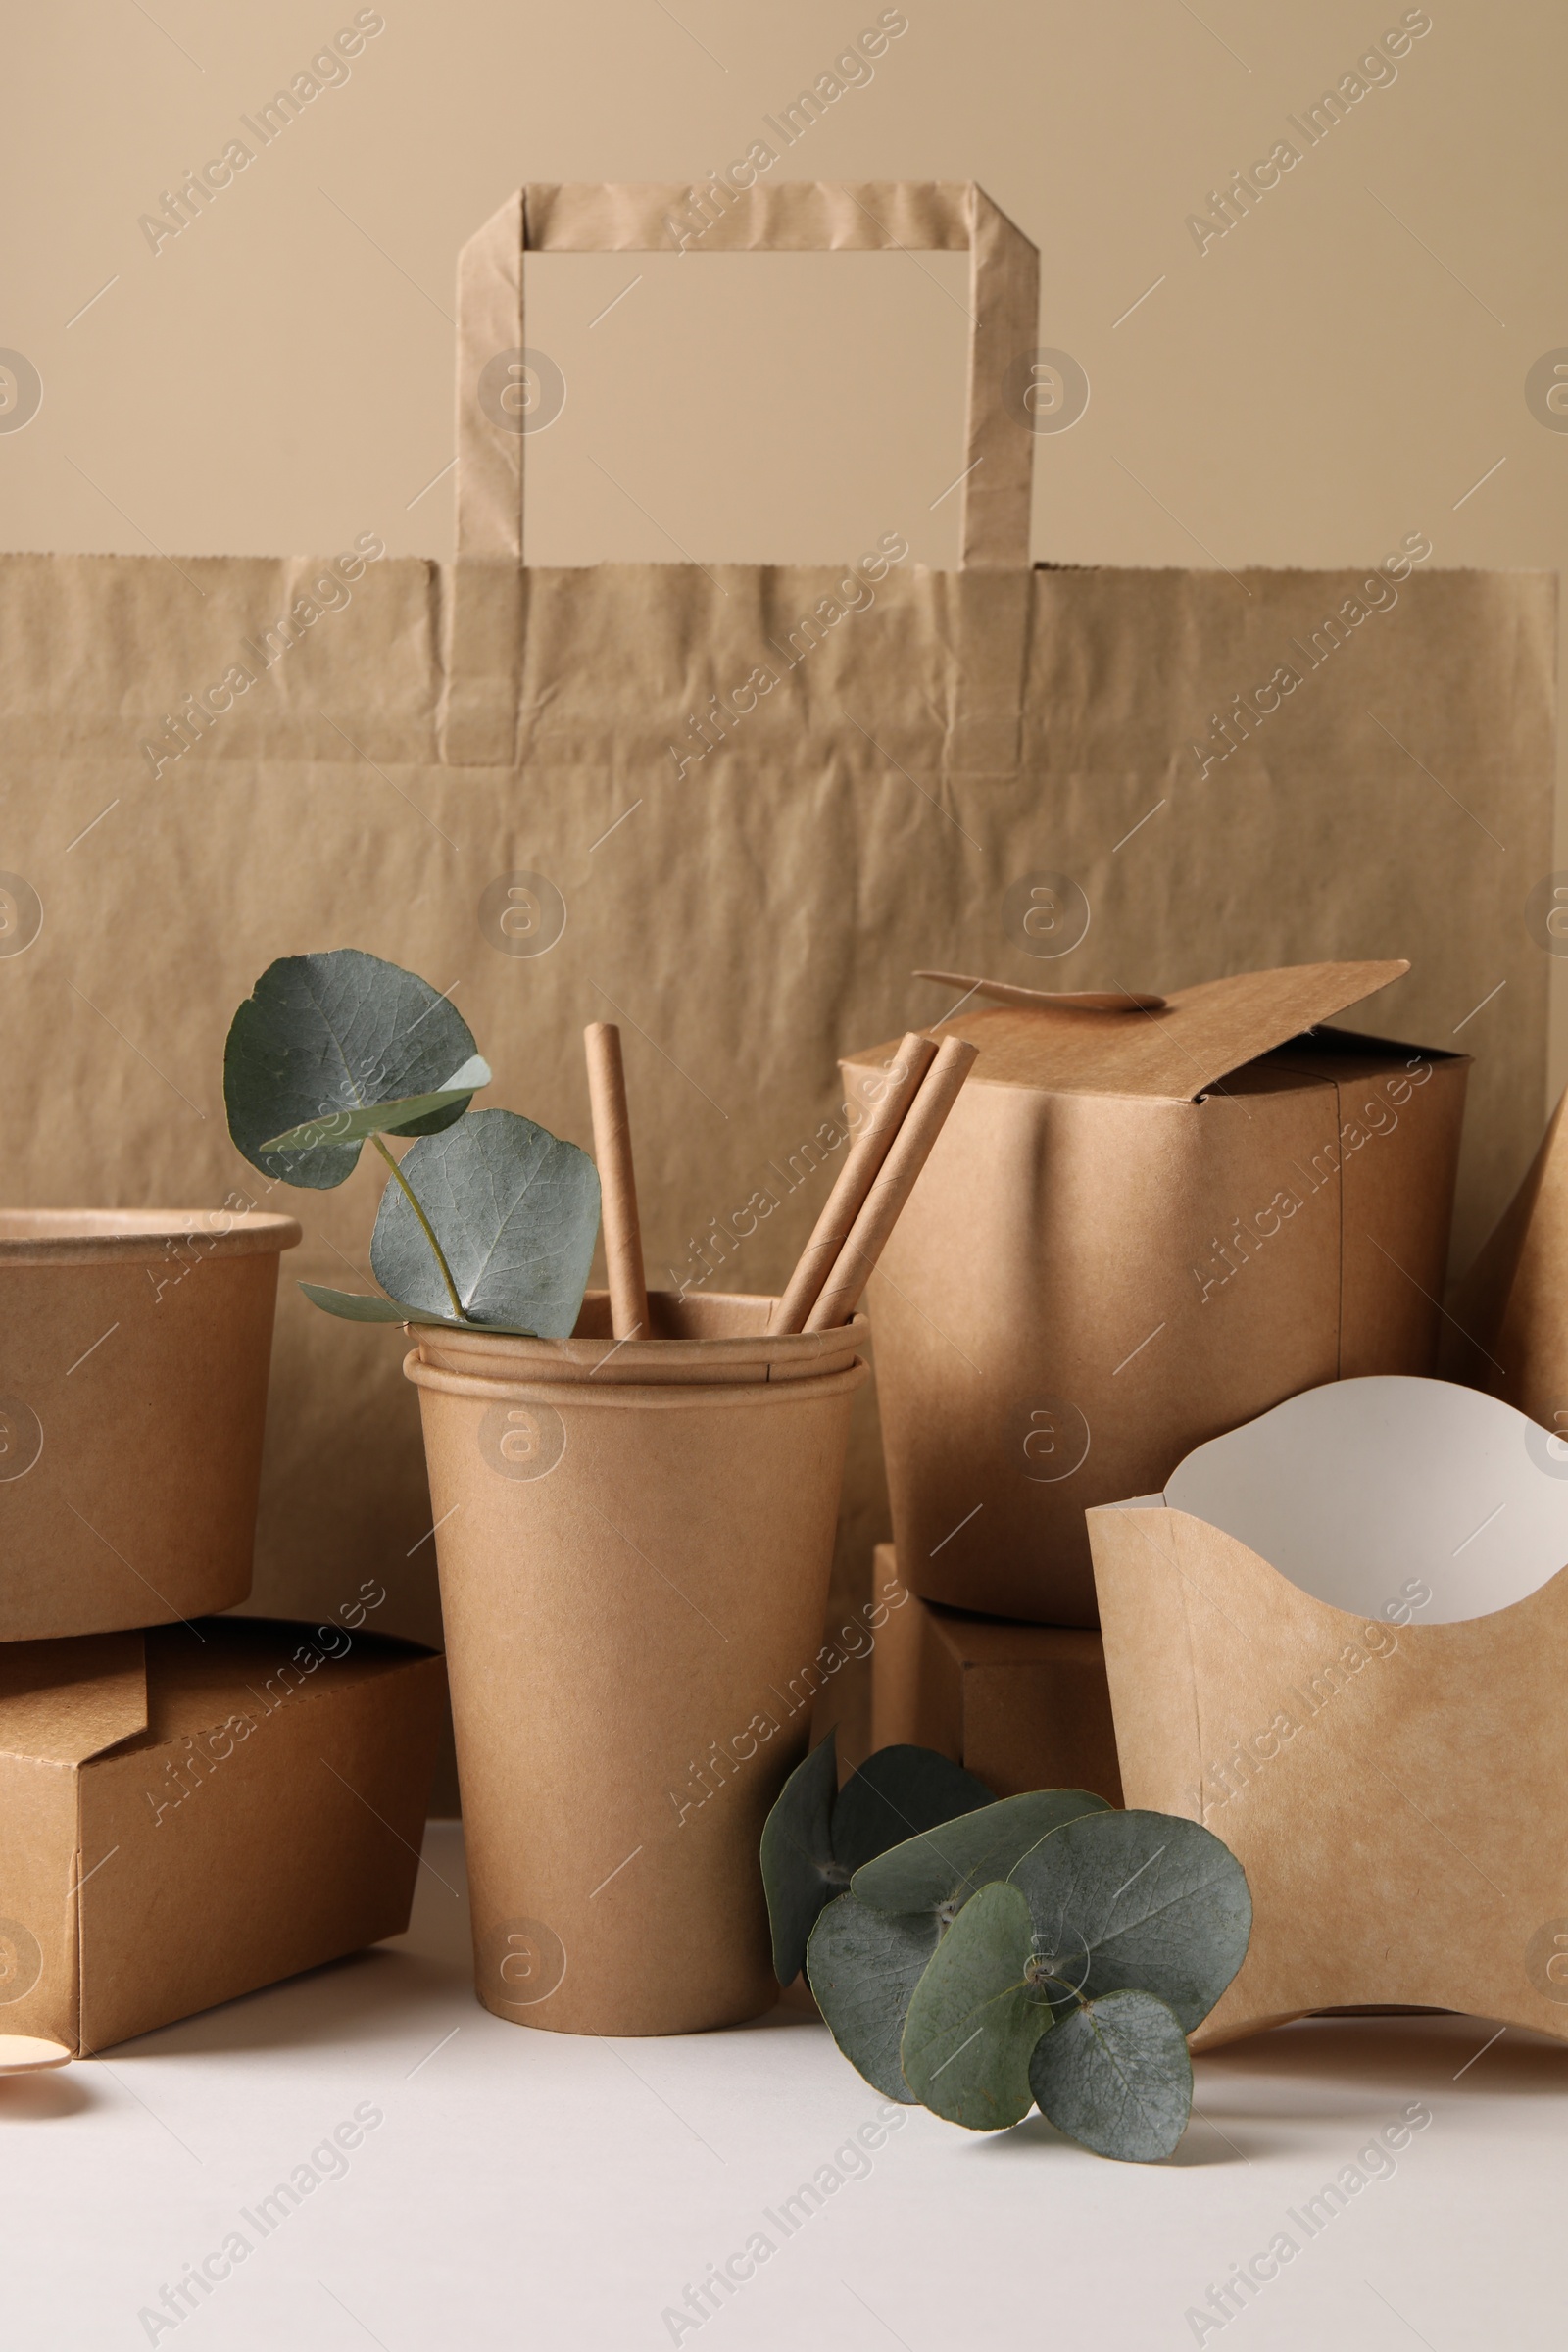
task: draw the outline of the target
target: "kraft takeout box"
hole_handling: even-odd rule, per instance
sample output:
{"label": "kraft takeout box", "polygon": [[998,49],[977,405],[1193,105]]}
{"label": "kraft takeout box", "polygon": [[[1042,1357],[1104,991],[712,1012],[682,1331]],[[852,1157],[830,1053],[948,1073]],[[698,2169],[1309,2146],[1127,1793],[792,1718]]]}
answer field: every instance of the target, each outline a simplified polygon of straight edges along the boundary
{"label": "kraft takeout box", "polygon": [[82,2056],[406,1930],[441,1717],[443,1661],[411,1643],[361,1632],[255,1619],[211,1619],[189,1625],[0,1647],[0,2033],[44,2036]]}
{"label": "kraft takeout box", "polygon": [[[929,1034],[962,1033],[981,1052],[884,1254],[871,1294],[880,1408],[900,1572],[914,1592],[956,1608],[1065,1626],[1097,1622],[1085,1508],[1158,1486],[1189,1449],[1302,1389],[1342,1376],[1434,1370],[1468,1060],[1314,1025],[1402,976],[1405,963],[1301,965],[1213,981],[1174,994],[1155,1011],[970,1005]],[[862,1077],[893,1051],[885,1046],[848,1057],[846,1078]]]}
{"label": "kraft takeout box", "polygon": [[173,1621],[235,1605],[249,1595],[279,1256],[302,1237],[294,1218],[267,1212],[109,1209],[0,1209],[0,1642],[59,1638]]}
{"label": "kraft takeout box", "polygon": [[871,1750],[905,1742],[935,1749],[970,1771],[999,1798],[1054,1787],[1085,1788],[1120,1803],[1120,1782],[1102,1638],[1095,1629],[1049,1627],[959,1612],[923,1601],[900,1584],[893,1545],[876,1547],[874,1588],[888,1612],[871,1654]]}
{"label": "kraft takeout box", "polygon": [[1560,1448],[1568,1453],[1568,1097],[1560,1099],[1533,1161],[1510,1203],[1458,1288],[1444,1325],[1442,1369],[1446,1375],[1503,1398],[1552,1433]]}
{"label": "kraft takeout box", "polygon": [[1194,2040],[1204,2047],[1309,2011],[1385,2005],[1462,2010],[1568,2038],[1568,1462],[1548,1434],[1507,1405],[1457,1384],[1407,1378],[1361,1378],[1313,1389],[1187,1457],[1159,1493],[1088,1514],[1126,1803],[1201,1820],[1242,1860],[1252,1893],[1254,1923],[1245,1965]]}

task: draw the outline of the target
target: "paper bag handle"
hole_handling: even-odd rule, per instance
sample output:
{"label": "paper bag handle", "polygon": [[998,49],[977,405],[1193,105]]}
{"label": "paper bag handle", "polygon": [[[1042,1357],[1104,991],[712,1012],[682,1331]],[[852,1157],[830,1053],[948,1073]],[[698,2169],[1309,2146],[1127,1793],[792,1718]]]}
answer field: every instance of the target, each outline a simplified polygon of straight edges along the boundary
{"label": "paper bag handle", "polygon": [[707,189],[668,184],[532,183],[517,190],[461,250],[458,282],[458,557],[522,562],[524,431],[499,411],[495,374],[481,385],[485,370],[516,360],[525,348],[522,256],[530,252],[962,251],[970,253],[968,389],[959,558],[962,568],[1027,568],[1030,557],[1030,498],[1034,442],[1023,401],[1038,334],[1038,251],[975,182],[782,182],[737,191],[716,178]]}

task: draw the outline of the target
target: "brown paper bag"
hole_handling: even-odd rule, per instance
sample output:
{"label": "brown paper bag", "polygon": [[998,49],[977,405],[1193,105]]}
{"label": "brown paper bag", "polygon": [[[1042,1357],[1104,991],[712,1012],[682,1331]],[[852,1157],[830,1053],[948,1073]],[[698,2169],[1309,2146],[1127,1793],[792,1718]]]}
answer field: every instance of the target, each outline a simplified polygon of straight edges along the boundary
{"label": "brown paper bag", "polygon": [[[1404,954],[1416,967],[1363,1021],[1477,1054],[1459,1215],[1466,1236],[1485,1230],[1528,1159],[1544,1102],[1545,968],[1517,912],[1549,857],[1554,591],[1550,576],[1445,571],[1432,515],[1412,511],[1407,547],[1379,571],[1031,570],[1029,489],[1043,383],[1034,248],[977,187],[870,182],[760,186],[727,208],[687,254],[771,247],[969,252],[972,339],[960,569],[935,573],[896,560],[900,526],[819,567],[685,564],[520,569],[527,398],[524,251],[667,250],[687,188],[528,187],[477,232],[460,265],[458,564],[376,558],[389,515],[371,513],[348,557],[0,558],[0,1027],[7,1104],[0,1185],[12,1203],[282,1202],[306,1228],[289,1274],[341,1286],[361,1277],[379,1178],[369,1159],[335,1193],[271,1194],[227,1143],[219,1081],[231,1010],[276,955],[355,944],[449,988],[500,1076],[494,1098],[579,1141],[590,1134],[579,1033],[595,1017],[623,1026],[651,1283],[765,1293],[780,1287],[845,1148],[834,1057],[906,1022],[912,966],[937,963],[1049,984],[1174,987],[1229,969]],[[319,1317],[286,1281],[279,1319],[259,1536],[257,1607],[323,1606],[370,1567],[405,1578],[401,1631],[435,1629],[425,1477],[400,1343]],[[842,1554],[859,1579],[885,1523],[870,1398],[858,1397]],[[1065,877],[1072,921],[1041,941],[1045,876]]]}

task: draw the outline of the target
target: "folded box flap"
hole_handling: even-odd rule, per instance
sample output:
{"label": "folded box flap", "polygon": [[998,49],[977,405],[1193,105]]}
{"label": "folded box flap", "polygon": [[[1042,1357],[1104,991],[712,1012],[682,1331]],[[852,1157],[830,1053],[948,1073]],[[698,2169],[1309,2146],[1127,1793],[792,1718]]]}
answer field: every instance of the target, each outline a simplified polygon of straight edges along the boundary
{"label": "folded box flap", "polygon": [[1181,1089],[1190,1099],[1234,1070],[1399,979],[1411,968],[1404,958],[1309,964],[1243,974],[1199,985],[1171,997],[1166,1014],[1153,1016],[1146,1025],[1191,1060]]}
{"label": "folded box flap", "polygon": [[[979,1012],[967,1007],[933,1033],[962,1034],[981,1047],[970,1080],[1076,1092],[1192,1100],[1253,1059],[1389,985],[1410,969],[1404,958],[1372,961],[1313,963],[1236,975],[1174,992],[1159,1009],[1004,1004]],[[887,1057],[888,1048],[849,1057],[856,1062]]]}
{"label": "folded box flap", "polygon": [[144,1636],[139,1631],[0,1644],[0,1754],[65,1764],[78,1764],[144,1730],[148,1716]]}

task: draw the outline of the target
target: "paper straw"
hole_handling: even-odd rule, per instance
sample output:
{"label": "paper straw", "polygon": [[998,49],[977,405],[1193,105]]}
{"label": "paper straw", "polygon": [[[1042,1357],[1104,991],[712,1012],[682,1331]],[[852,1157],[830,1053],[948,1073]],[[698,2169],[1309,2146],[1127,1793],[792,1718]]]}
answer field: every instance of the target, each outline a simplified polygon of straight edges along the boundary
{"label": "paper straw", "polygon": [[603,1224],[613,1337],[618,1341],[648,1334],[648,1306],[640,1240],[640,1229],[619,1031],[617,1025],[596,1022],[584,1029],[596,1160],[601,1184]]}
{"label": "paper straw", "polygon": [[807,1331],[833,1329],[851,1317],[979,1051],[965,1040],[950,1037],[943,1042],[896,1136],[877,1176],[808,1318]]}
{"label": "paper straw", "polygon": [[807,1319],[861,1209],[938,1048],[918,1032],[909,1032],[902,1039],[887,1089],[860,1130],[780,1299],[776,1302],[768,1328],[770,1333],[797,1333],[807,1328]]}

